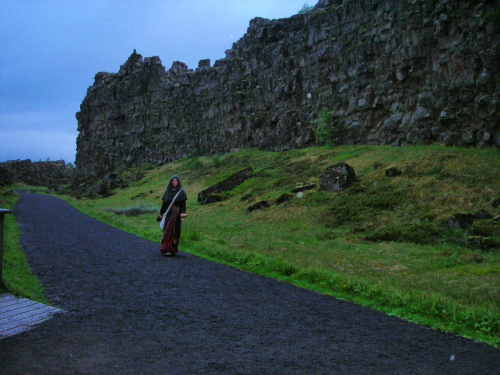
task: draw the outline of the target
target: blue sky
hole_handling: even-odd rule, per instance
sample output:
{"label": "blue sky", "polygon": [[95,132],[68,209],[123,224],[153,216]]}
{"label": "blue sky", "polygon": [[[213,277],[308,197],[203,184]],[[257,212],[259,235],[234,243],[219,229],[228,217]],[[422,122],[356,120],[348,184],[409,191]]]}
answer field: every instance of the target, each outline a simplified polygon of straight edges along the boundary
{"label": "blue sky", "polygon": [[225,57],[225,51],[244,35],[252,18],[261,17],[273,19],[289,17],[298,13],[305,3],[315,5],[317,1],[291,0],[168,0],[161,1],[135,0],[36,0],[0,0],[0,103],[0,161],[20,159],[43,160],[64,160],[73,164],[76,152],[77,124],[75,116],[89,86],[93,84],[95,74],[102,71],[117,72],[135,48],[144,57],[159,56],[167,70],[174,61],[183,61],[191,69],[197,68],[199,60],[209,58],[212,65],[217,60]]}

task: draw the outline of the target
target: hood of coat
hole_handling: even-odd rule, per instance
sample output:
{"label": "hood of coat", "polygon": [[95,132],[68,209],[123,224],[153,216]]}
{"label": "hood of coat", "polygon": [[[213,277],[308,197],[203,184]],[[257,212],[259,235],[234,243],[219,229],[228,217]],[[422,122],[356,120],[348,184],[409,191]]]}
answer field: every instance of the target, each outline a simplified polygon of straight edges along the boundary
{"label": "hood of coat", "polygon": [[[163,202],[171,202],[175,196],[182,188],[181,180],[178,175],[174,174],[171,178],[162,198]],[[187,196],[184,190],[179,194],[179,195],[176,200],[177,201],[187,200]],[[172,182],[174,179],[178,179],[178,183],[177,188],[174,188]]]}

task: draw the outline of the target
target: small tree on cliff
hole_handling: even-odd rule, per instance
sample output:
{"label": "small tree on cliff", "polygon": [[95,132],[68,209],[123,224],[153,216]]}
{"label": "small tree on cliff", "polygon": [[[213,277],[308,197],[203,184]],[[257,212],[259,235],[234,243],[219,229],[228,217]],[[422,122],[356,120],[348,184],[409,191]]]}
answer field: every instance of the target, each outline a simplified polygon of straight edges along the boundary
{"label": "small tree on cliff", "polygon": [[315,6],[310,6],[309,4],[305,3],[301,10],[299,10],[298,14],[305,14],[310,12],[314,7]]}
{"label": "small tree on cliff", "polygon": [[324,109],[320,114],[317,120],[315,121],[316,125],[313,130],[316,138],[316,141],[321,144],[325,144],[330,146],[333,145],[334,132],[333,125],[333,119],[331,114],[328,110]]}

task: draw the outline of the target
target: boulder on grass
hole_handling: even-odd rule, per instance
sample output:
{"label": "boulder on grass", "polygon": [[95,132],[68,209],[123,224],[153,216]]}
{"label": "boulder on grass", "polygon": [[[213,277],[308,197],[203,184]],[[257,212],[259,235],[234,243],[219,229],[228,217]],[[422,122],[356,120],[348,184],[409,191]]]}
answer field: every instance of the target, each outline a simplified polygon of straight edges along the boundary
{"label": "boulder on grass", "polygon": [[352,167],[345,163],[340,163],[329,167],[322,173],[319,179],[320,185],[320,189],[324,191],[336,191],[338,192],[344,190],[349,187],[357,180],[355,171]]}
{"label": "boulder on grass", "polygon": [[472,214],[466,214],[458,213],[449,219],[448,223],[448,227],[451,229],[465,229],[470,227],[474,224],[475,216]]}
{"label": "boulder on grass", "polygon": [[289,193],[285,193],[281,195],[276,199],[276,204],[279,205],[286,202],[290,200],[294,197],[294,195]]}
{"label": "boulder on grass", "polygon": [[249,213],[253,211],[269,207],[271,206],[269,202],[265,201],[261,201],[254,204],[253,204],[247,208],[246,212]]}
{"label": "boulder on grass", "polygon": [[391,167],[385,170],[385,175],[388,177],[394,177],[398,176],[402,174],[402,170],[400,168],[396,167]]}

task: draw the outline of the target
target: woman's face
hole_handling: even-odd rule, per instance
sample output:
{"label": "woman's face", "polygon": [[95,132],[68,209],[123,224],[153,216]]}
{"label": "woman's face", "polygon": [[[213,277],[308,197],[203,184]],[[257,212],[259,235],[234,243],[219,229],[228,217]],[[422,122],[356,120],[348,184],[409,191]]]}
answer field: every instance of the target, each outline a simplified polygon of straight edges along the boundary
{"label": "woman's face", "polygon": [[179,183],[177,178],[174,178],[172,181],[172,185],[175,189],[178,185],[178,183]]}

